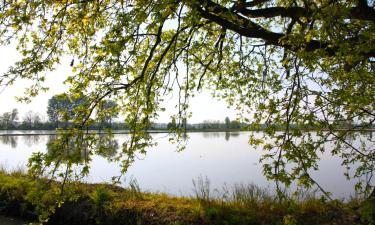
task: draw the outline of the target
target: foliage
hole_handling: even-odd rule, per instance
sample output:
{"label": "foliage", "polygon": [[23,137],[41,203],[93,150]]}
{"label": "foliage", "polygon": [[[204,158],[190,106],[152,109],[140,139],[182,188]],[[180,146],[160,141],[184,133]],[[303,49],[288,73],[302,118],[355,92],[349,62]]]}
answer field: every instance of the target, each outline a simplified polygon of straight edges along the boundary
{"label": "foliage", "polygon": [[364,223],[371,224],[375,224],[375,198],[373,197],[368,199],[362,204],[361,205],[360,210],[360,214],[361,222]]}
{"label": "foliage", "polygon": [[172,118],[172,121],[167,124],[167,128],[170,129],[176,129],[177,127],[176,121],[175,118]]}
{"label": "foliage", "polygon": [[68,106],[69,102],[66,95],[62,94],[60,95],[56,95],[52,97],[52,98],[48,100],[47,111],[48,118],[50,122],[55,123],[57,126],[58,128],[59,124],[59,123],[62,119],[62,117],[59,112],[60,111],[65,109],[66,110],[70,108]]}
{"label": "foliage", "polygon": [[[71,120],[73,127],[67,134],[74,135],[92,123],[93,112],[107,99],[115,99],[131,130],[131,138],[123,144],[122,152],[118,158],[122,163],[124,173],[137,154],[144,154],[149,146],[153,144],[150,135],[145,131],[163,110],[162,104],[167,95],[177,86],[179,100],[174,118],[178,129],[189,117],[189,100],[196,91],[204,87],[211,88],[215,96],[225,98],[229,104],[235,104],[246,123],[252,123],[252,127],[259,128],[263,123],[267,124],[266,136],[262,138],[251,137],[249,143],[262,146],[266,153],[263,159],[266,178],[276,180],[279,188],[281,183],[289,186],[294,179],[307,187],[317,183],[310,175],[311,170],[318,170],[318,159],[325,152],[341,157],[344,168],[356,167],[355,173],[347,173],[348,178],[366,177],[357,186],[357,190],[367,194],[372,187],[369,174],[374,170],[374,150],[368,146],[369,140],[361,139],[355,131],[366,130],[375,122],[374,34],[374,1],[357,0],[341,1],[242,0],[236,1],[187,0],[77,1],[73,0],[55,1],[1,1],[0,6],[0,43],[5,44],[18,40],[18,50],[24,57],[0,77],[0,85],[9,85],[20,79],[34,80],[33,84],[20,99],[26,101],[47,88],[42,85],[49,71],[55,69],[63,55],[72,55],[72,73],[65,82],[70,85],[69,98],[79,98],[86,95],[85,103],[75,109],[76,113]],[[303,127],[314,128],[315,132],[303,132]],[[284,129],[277,133],[276,123]],[[344,130],[338,129],[343,123],[348,127]],[[329,194],[317,184],[324,194]],[[184,137],[179,131],[177,137]]]}
{"label": "foliage", "polygon": [[[267,196],[263,199],[258,196],[256,202],[250,194],[246,194],[247,190],[253,193],[259,187],[242,185],[243,189],[236,188],[237,194],[233,193],[233,199],[210,198],[210,204],[206,204],[198,199],[168,196],[164,194],[157,194],[142,192],[134,193],[134,190],[124,189],[111,185],[81,184],[71,185],[69,189],[70,195],[75,198],[64,198],[59,191],[61,183],[55,182],[48,184],[46,180],[36,180],[19,173],[7,174],[0,172],[0,194],[5,210],[1,212],[10,215],[27,217],[27,213],[34,213],[42,206],[48,205],[50,210],[55,211],[46,224],[97,224],[97,222],[104,224],[187,224],[201,225],[216,224],[257,224],[261,225],[272,224],[292,224],[332,224],[367,224],[366,221],[360,222],[358,213],[354,209],[359,205],[351,203],[339,203],[338,206],[332,203],[323,203],[316,198],[292,199],[280,202],[275,196]],[[50,187],[44,191],[38,191],[34,183]],[[62,200],[60,205],[54,205],[53,197]],[[36,219],[35,215],[28,218],[32,221]],[[267,193],[266,189],[260,192]],[[242,204],[247,202],[252,204]]]}
{"label": "foliage", "polygon": [[1,115],[0,116],[0,127],[4,129],[12,129],[17,125],[18,115],[18,110],[16,109],[14,109],[10,112],[6,112]]}
{"label": "foliage", "polygon": [[225,121],[225,125],[227,129],[230,128],[230,122],[231,122],[228,116],[227,118],[226,116]]}
{"label": "foliage", "polygon": [[204,178],[200,176],[197,180],[192,180],[194,188],[195,196],[198,200],[204,203],[209,204],[209,201],[210,203],[212,197],[210,194],[211,189],[210,188],[210,182],[208,178],[206,177]]}
{"label": "foliage", "polygon": [[[86,97],[81,95],[70,96],[64,93],[53,96],[48,102],[47,113],[50,122],[54,124],[57,127],[59,127],[59,123],[63,123],[65,129],[68,125],[68,121],[73,121],[75,117],[79,117],[79,113],[86,105],[88,101]],[[100,128],[103,126],[112,126],[112,119],[118,117],[118,110],[117,103],[111,100],[104,100],[98,103],[96,114],[96,122],[97,120]]]}
{"label": "foliage", "polygon": [[105,205],[110,203],[111,200],[113,200],[111,194],[113,193],[110,191],[105,187],[98,186],[100,187],[96,187],[96,189],[93,194],[92,199],[97,216],[96,222],[98,223],[96,224],[102,224],[103,219],[104,221],[105,211]]}
{"label": "foliage", "polygon": [[79,116],[80,115],[77,115],[83,106],[84,108],[87,101],[85,96],[80,95],[68,96],[68,95],[64,93],[62,94],[56,95],[49,99],[47,109],[47,113],[50,122],[55,123],[58,128],[59,126],[59,122],[64,122],[64,127],[68,127],[67,126],[68,121],[72,121],[74,118]]}
{"label": "foliage", "polygon": [[30,110],[24,115],[22,123],[20,126],[21,128],[25,128],[34,129],[41,126],[42,120],[40,114],[34,112]]}
{"label": "foliage", "polygon": [[99,120],[100,127],[105,126],[106,126],[110,127],[112,124],[112,119],[118,117],[118,108],[117,103],[112,100],[104,100],[98,105],[97,110],[97,115],[96,115],[98,122]]}

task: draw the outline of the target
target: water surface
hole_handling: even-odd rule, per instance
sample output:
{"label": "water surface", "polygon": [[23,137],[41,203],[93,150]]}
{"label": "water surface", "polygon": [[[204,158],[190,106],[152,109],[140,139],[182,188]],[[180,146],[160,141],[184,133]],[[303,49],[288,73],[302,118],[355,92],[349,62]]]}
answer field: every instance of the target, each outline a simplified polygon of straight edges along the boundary
{"label": "water surface", "polygon": [[[153,138],[158,142],[157,146],[149,148],[147,155],[139,155],[136,161],[130,168],[124,177],[125,183],[132,179],[136,179],[141,189],[154,192],[165,192],[173,195],[194,196],[192,180],[200,177],[209,178],[211,189],[220,189],[224,186],[231,186],[238,184],[254,183],[259,186],[273,188],[274,184],[266,180],[262,173],[262,167],[259,160],[263,153],[260,149],[256,149],[248,145],[248,139],[251,132],[199,132],[190,134],[185,150],[181,152],[176,152],[176,146],[168,141],[168,134],[162,133],[152,134]],[[54,136],[48,135],[27,135],[25,136],[0,136],[0,164],[9,169],[26,168],[27,160],[34,151],[46,151],[46,143]],[[319,170],[312,173],[313,178],[319,182],[327,191],[333,193],[334,197],[348,197],[354,193],[355,180],[347,180],[343,175],[345,171],[340,165],[342,161],[337,157],[332,157],[329,153],[325,153],[322,157]],[[106,157],[95,155],[92,160],[90,175],[85,179],[89,182],[110,182],[112,177],[120,174],[120,168],[118,163],[109,161]],[[119,147],[129,135],[126,134],[116,134],[114,140]]]}

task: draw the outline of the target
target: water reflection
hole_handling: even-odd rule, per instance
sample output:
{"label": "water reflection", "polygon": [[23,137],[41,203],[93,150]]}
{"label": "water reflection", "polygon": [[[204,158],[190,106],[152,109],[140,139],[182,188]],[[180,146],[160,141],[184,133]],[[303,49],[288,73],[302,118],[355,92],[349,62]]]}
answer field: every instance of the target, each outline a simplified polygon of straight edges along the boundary
{"label": "water reflection", "polygon": [[[39,177],[46,177],[50,180],[58,180],[62,183],[72,183],[69,181],[86,181],[91,173],[93,168],[98,158],[105,159],[107,165],[117,157],[117,151],[120,147],[117,140],[115,140],[111,134],[90,134],[78,132],[78,134],[73,135],[66,133],[50,137],[46,145],[47,149],[46,153],[40,153],[41,157],[30,158],[29,163],[29,173],[31,169],[33,175]],[[121,173],[111,176],[105,176],[106,179],[98,182],[116,182],[116,184],[120,184]],[[103,179],[99,176],[94,176],[98,179]],[[43,170],[38,169],[43,166]],[[34,171],[33,168],[37,168]]]}
{"label": "water reflection", "polygon": [[119,145],[118,141],[111,137],[104,135],[100,135],[98,141],[98,143],[96,147],[97,148],[96,153],[96,154],[105,158],[108,160],[113,160],[117,154],[118,148],[119,150]]}
{"label": "water reflection", "polygon": [[202,132],[203,137],[207,139],[223,139],[223,138],[227,141],[228,141],[232,138],[235,138],[239,136],[240,134],[240,132]]}
{"label": "water reflection", "polygon": [[71,164],[72,163],[77,164],[89,161],[90,152],[90,148],[92,145],[90,137],[82,135],[71,136],[71,135],[64,134],[62,135],[54,135],[49,137],[46,145],[47,147],[47,155],[49,161],[54,161],[63,162]]}
{"label": "water reflection", "polygon": [[23,141],[26,146],[31,147],[36,145],[40,142],[42,141],[43,137],[42,137],[39,135],[23,135],[22,137]]}
{"label": "water reflection", "polygon": [[75,139],[64,140],[56,135],[49,135],[45,136],[39,135],[21,135],[23,136],[11,135],[6,135],[0,136],[0,140],[1,144],[8,146],[14,149],[17,149],[20,139],[26,147],[31,148],[40,144],[46,142],[47,151],[50,156],[54,155],[55,150],[61,151],[67,155],[72,155],[79,151],[79,155],[82,160],[87,159],[91,151],[98,155],[111,160],[115,157],[120,146],[117,140],[112,137],[108,136],[104,134],[99,135],[95,143],[90,142],[83,138],[79,140]]}
{"label": "water reflection", "polygon": [[231,137],[238,137],[239,136],[239,132],[225,132],[225,140],[228,141],[229,141]]}
{"label": "water reflection", "polygon": [[17,148],[18,136],[10,136],[6,135],[4,136],[0,136],[0,140],[2,144],[6,145],[10,145],[13,148]]}
{"label": "water reflection", "polygon": [[219,132],[203,132],[202,134],[204,138],[208,138],[212,139],[215,138],[219,138],[225,133]]}
{"label": "water reflection", "polygon": [[[13,148],[17,148],[18,143],[20,138],[27,147],[32,147],[39,144],[39,143],[44,142],[47,138],[47,144],[57,140],[57,135],[52,134],[50,135],[36,135],[32,134],[30,135],[14,136],[10,133],[7,135],[0,136],[0,142],[5,145],[9,145]],[[116,154],[117,150],[120,146],[117,140],[113,138],[108,139],[104,133],[99,136],[98,144],[95,146],[99,149],[96,154],[109,158],[113,158]],[[224,137],[227,142],[232,138],[239,137],[240,132],[202,132],[203,137],[208,139],[217,138],[222,138]],[[183,140],[189,139],[187,134],[183,134]],[[84,145],[86,149],[88,147],[87,143],[82,143],[81,149]],[[70,148],[73,148],[73,142],[70,142]],[[370,131],[367,135],[371,135],[372,139],[372,134]]]}
{"label": "water reflection", "polygon": [[[189,140],[184,151],[176,153],[176,146],[167,140],[171,137],[166,134],[151,134],[159,145],[147,148],[147,155],[144,159],[140,157],[132,164],[126,176],[134,176],[142,188],[154,191],[161,191],[177,195],[190,195],[192,188],[192,180],[200,176],[207,176],[215,188],[220,188],[225,184],[232,185],[238,183],[254,183],[265,188],[271,184],[264,177],[262,171],[262,165],[258,163],[262,153],[259,149],[255,149],[248,145],[250,132],[214,132],[198,133],[189,133]],[[81,166],[89,165],[90,169],[87,178],[87,182],[110,182],[112,177],[119,175],[121,170],[120,164],[113,161],[122,153],[123,143],[129,140],[129,134],[121,134],[113,136],[103,135],[83,139],[78,138],[66,138],[55,135],[43,136],[0,136],[0,163],[6,163],[10,167],[16,167],[20,164],[26,165],[32,152],[41,151],[46,154],[46,159],[61,161],[60,167],[63,172],[67,164],[71,162]],[[352,193],[356,180],[347,181],[343,175],[345,171],[341,167],[342,159],[333,157],[328,150],[333,146],[326,144],[327,152],[323,153],[322,159],[319,163],[319,170],[311,174],[328,190],[339,196],[348,196]],[[364,140],[368,146],[374,145],[374,132],[364,132],[357,135],[356,140]],[[360,146],[362,141],[356,141],[354,146]],[[260,133],[251,133],[261,137]],[[16,150],[9,151],[10,147]]]}

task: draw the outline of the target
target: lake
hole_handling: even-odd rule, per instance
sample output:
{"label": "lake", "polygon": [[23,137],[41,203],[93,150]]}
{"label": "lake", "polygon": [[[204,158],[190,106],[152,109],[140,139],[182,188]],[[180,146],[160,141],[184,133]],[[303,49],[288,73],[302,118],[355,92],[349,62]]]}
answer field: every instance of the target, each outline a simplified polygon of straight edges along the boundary
{"label": "lake", "polygon": [[[148,149],[147,155],[140,155],[128,171],[125,177],[125,184],[131,180],[136,180],[143,191],[162,192],[179,196],[194,196],[192,180],[200,177],[209,179],[211,189],[221,189],[225,185],[229,187],[235,184],[242,184],[253,183],[261,187],[274,188],[274,183],[266,180],[262,173],[262,167],[259,161],[262,151],[248,145],[248,140],[251,132],[197,132],[189,134],[185,150],[181,152],[176,152],[176,145],[170,143],[168,134],[164,133],[151,134],[158,144]],[[26,168],[27,160],[34,151],[46,151],[46,144],[54,135],[28,135],[34,133],[39,133],[38,130],[29,132],[23,132],[24,136],[0,136],[0,164],[8,169]],[[345,170],[340,166],[341,162],[338,157],[333,157],[328,153],[324,153],[320,162],[320,169],[312,174],[313,178],[336,198],[346,198],[354,193],[355,180],[347,180],[344,176]],[[112,162],[101,156],[94,156],[91,166],[90,175],[85,179],[89,182],[110,182],[112,177],[120,174],[120,168],[118,163]],[[126,134],[116,134],[114,138],[119,146],[129,136]]]}

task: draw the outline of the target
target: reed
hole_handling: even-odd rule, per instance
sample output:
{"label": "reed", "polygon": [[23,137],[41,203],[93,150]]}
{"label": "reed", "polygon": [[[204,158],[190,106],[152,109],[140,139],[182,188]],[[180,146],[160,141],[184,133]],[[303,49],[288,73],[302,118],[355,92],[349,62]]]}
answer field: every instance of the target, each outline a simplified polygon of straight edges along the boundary
{"label": "reed", "polygon": [[303,224],[368,224],[369,220],[361,216],[360,199],[354,199],[350,202],[334,201],[322,201],[316,193],[301,189],[298,193],[291,193],[285,192],[286,197],[281,201],[268,188],[261,188],[254,184],[239,184],[232,186],[223,186],[220,190],[211,188],[211,183],[207,178],[199,177],[193,182],[195,196],[189,197],[176,197],[161,193],[155,193],[145,192],[141,190],[136,180],[130,181],[127,189],[107,184],[92,184],[72,183],[71,188],[65,187],[65,193],[70,193],[64,199],[60,198],[60,205],[56,205],[59,182],[50,182],[47,191],[46,180],[37,180],[31,179],[21,171],[14,171],[10,174],[7,168],[1,167],[0,172],[0,214],[19,216],[30,220],[47,219],[41,215],[45,209],[51,210],[45,224],[105,224],[172,224],[200,224],[204,225],[215,224],[238,224],[242,225],[255,224],[279,224],[284,225]]}

